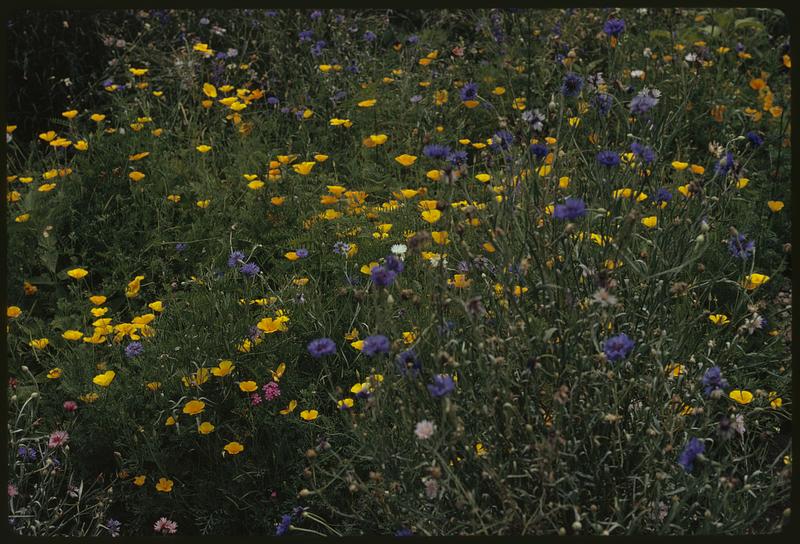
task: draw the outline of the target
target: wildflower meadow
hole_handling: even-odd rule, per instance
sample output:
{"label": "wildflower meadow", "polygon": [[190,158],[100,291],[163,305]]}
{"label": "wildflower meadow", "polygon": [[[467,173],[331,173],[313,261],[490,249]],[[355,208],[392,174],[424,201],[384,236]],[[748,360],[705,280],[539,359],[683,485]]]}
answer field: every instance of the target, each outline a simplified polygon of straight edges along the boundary
{"label": "wildflower meadow", "polygon": [[723,534],[779,533],[789,525],[792,463],[790,36],[787,16],[779,10],[752,8],[389,10],[310,9],[13,11],[7,20],[6,190],[6,296],[8,531],[24,536],[345,536]]}

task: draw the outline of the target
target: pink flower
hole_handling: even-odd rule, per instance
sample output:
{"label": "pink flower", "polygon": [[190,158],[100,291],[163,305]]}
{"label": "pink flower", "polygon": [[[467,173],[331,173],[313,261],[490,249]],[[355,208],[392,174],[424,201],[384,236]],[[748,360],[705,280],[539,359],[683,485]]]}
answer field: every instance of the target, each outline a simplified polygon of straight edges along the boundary
{"label": "pink flower", "polygon": [[278,383],[272,381],[263,386],[262,390],[265,398],[269,401],[273,400],[279,397],[281,393]]}
{"label": "pink flower", "polygon": [[18,488],[13,484],[12,483],[8,483],[8,496],[10,497],[14,497],[18,495],[19,495]]}
{"label": "pink flower", "polygon": [[257,393],[252,393],[250,396],[252,406],[256,406],[260,404],[262,400],[261,396]]}
{"label": "pink flower", "polygon": [[63,403],[63,409],[68,412],[74,412],[77,410],[78,406],[76,402],[74,401],[68,400]]}
{"label": "pink flower", "polygon": [[155,532],[159,532],[163,534],[176,534],[178,525],[176,522],[169,520],[165,517],[161,517],[158,521],[155,522],[154,527]]}
{"label": "pink flower", "polygon": [[69,438],[69,434],[65,431],[54,431],[50,436],[48,444],[49,448],[55,448],[60,447],[64,445],[68,442]]}

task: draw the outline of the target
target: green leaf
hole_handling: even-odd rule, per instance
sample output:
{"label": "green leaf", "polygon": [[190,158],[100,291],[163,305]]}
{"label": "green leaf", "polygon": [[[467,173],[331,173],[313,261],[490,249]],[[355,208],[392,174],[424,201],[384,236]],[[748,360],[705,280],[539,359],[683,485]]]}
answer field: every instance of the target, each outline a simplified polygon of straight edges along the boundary
{"label": "green leaf", "polygon": [[742,19],[736,20],[733,27],[738,31],[741,30],[747,30],[754,31],[759,33],[765,31],[764,25],[757,19],[753,17],[750,17]]}
{"label": "green leaf", "polygon": [[649,35],[651,39],[657,39],[670,40],[670,32],[666,30],[658,29],[649,31]]}

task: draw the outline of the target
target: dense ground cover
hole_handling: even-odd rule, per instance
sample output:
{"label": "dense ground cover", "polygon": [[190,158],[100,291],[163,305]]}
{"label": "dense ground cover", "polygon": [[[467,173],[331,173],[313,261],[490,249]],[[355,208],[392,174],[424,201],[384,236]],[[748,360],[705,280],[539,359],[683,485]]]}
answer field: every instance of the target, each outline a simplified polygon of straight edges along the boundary
{"label": "dense ground cover", "polygon": [[[73,99],[24,139],[13,129],[27,113],[12,106],[7,129],[7,281],[9,525],[24,535],[283,534],[667,534],[776,532],[788,522],[791,468],[790,42],[783,13],[765,9],[390,11],[253,10],[107,12],[90,24],[107,48],[99,78],[69,92]],[[26,47],[15,42],[9,63],[18,69]],[[23,28],[36,13],[19,12],[11,28]]]}

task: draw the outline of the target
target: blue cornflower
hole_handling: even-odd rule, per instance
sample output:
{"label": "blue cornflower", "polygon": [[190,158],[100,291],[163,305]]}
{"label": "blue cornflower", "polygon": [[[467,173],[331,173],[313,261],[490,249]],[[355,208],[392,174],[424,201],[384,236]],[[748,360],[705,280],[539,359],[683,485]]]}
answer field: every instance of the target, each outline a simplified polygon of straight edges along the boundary
{"label": "blue cornflower", "polygon": [[656,194],[655,200],[656,204],[660,204],[663,202],[670,202],[673,196],[667,189],[663,188],[659,188]]}
{"label": "blue cornflower", "polygon": [[416,35],[411,35],[406,39],[406,43],[410,45],[413,45],[419,42],[419,37]]}
{"label": "blue cornflower", "polygon": [[275,96],[269,96],[267,99],[267,103],[270,105],[275,106],[279,104],[280,103],[279,99]]}
{"label": "blue cornflower", "polygon": [[501,149],[504,150],[508,150],[514,141],[514,136],[509,131],[505,130],[500,130],[492,136],[490,148],[496,151]]}
{"label": "blue cornflower", "polygon": [[307,249],[305,248],[300,248],[295,251],[295,252],[297,256],[301,258],[305,258],[308,257],[309,253]]}
{"label": "blue cornflower", "polygon": [[714,391],[720,389],[724,390],[729,385],[726,379],[722,377],[720,367],[714,366],[707,370],[701,380],[701,382],[704,387],[704,394],[709,397]]}
{"label": "blue cornflower", "polygon": [[434,376],[432,384],[428,384],[427,387],[431,395],[436,398],[440,398],[448,395],[454,391],[455,387],[455,382],[451,376],[444,374],[438,374]]}
{"label": "blue cornflower", "polygon": [[404,377],[417,378],[419,375],[421,368],[421,364],[413,348],[400,353],[396,358],[396,365],[399,371]]}
{"label": "blue cornflower", "polygon": [[614,362],[626,358],[634,348],[635,344],[625,333],[622,333],[606,340],[603,345],[604,352],[608,360]]}
{"label": "blue cornflower", "polygon": [[543,160],[547,156],[548,152],[546,145],[538,143],[530,145],[529,149],[531,153],[535,158],[539,160]]}
{"label": "blue cornflower", "polygon": [[734,158],[732,152],[727,152],[725,157],[719,161],[715,167],[715,173],[722,176],[726,175],[733,167],[734,163]]}
{"label": "blue cornflower", "polygon": [[370,274],[371,279],[374,285],[383,288],[387,287],[393,283],[397,274],[393,271],[383,266],[376,266],[371,269]]}
{"label": "blue cornflower", "polygon": [[257,264],[253,263],[244,263],[239,269],[240,272],[246,276],[253,277],[260,273],[260,268]]}
{"label": "blue cornflower", "polygon": [[403,527],[399,529],[395,532],[394,536],[399,537],[409,537],[413,536],[413,532],[408,528]]}
{"label": "blue cornflower", "polygon": [[229,268],[234,268],[240,265],[240,261],[244,261],[245,257],[244,253],[240,251],[235,251],[230,254],[228,259],[227,264]]}
{"label": "blue cornflower", "polygon": [[175,250],[179,252],[181,252],[187,249],[188,247],[189,246],[185,243],[180,242],[175,245]]}
{"label": "blue cornflower", "polygon": [[336,350],[336,346],[333,340],[329,338],[320,338],[312,341],[308,344],[307,348],[310,355],[315,358],[320,358],[324,356],[334,354]]}
{"label": "blue cornflower", "polygon": [[18,449],[18,455],[23,461],[27,462],[31,462],[36,461],[37,457],[37,452],[33,448],[29,448],[21,445]]}
{"label": "blue cornflower", "polygon": [[126,346],[124,352],[126,356],[130,359],[134,358],[140,355],[144,352],[144,348],[140,342],[134,341]]}
{"label": "blue cornflower", "polygon": [[478,85],[473,82],[467,82],[460,90],[460,97],[462,101],[476,100],[478,91]]}
{"label": "blue cornflower", "polygon": [[346,255],[350,251],[351,247],[350,245],[346,243],[341,241],[337,241],[333,247],[333,252],[340,255]]}
{"label": "blue cornflower", "polygon": [[450,147],[445,145],[435,144],[430,144],[423,147],[423,154],[427,157],[435,159],[445,160],[452,151]]}
{"label": "blue cornflower", "polygon": [[299,33],[298,36],[301,42],[310,41],[311,41],[312,38],[314,34],[313,30],[304,30]]}
{"label": "blue cornflower", "polygon": [[755,242],[751,240],[746,240],[746,235],[738,234],[731,237],[728,243],[728,247],[729,251],[733,257],[745,260],[747,259],[752,255],[755,248]]}
{"label": "blue cornflower", "polygon": [[316,20],[322,17],[322,11],[318,10],[314,10],[310,15],[310,19],[315,20]]}
{"label": "blue cornflower", "polygon": [[694,467],[694,462],[698,456],[705,451],[705,447],[704,442],[693,437],[686,445],[679,457],[678,462],[684,469],[687,472],[691,472]]}
{"label": "blue cornflower", "polygon": [[759,147],[763,145],[764,141],[763,137],[754,131],[748,131],[746,136],[750,143],[755,147]]}
{"label": "blue cornflower", "polygon": [[368,356],[373,356],[382,353],[389,353],[390,345],[388,338],[382,335],[373,335],[364,339],[364,344],[361,352]]}
{"label": "blue cornflower", "polygon": [[111,537],[119,537],[120,534],[121,522],[113,518],[109,518],[105,523],[105,527],[108,531]]}
{"label": "blue cornflower", "polygon": [[619,165],[620,161],[619,155],[615,151],[605,150],[599,152],[596,157],[596,160],[601,164],[607,167],[614,167]]}
{"label": "blue cornflower", "polygon": [[561,93],[566,97],[575,97],[579,95],[584,83],[583,78],[573,72],[569,72],[564,78],[561,88]]}
{"label": "blue cornflower", "polygon": [[566,198],[564,204],[555,205],[553,216],[557,219],[562,219],[573,220],[586,214],[586,210],[584,200],[577,198]]}
{"label": "blue cornflower", "polygon": [[312,55],[316,57],[320,56],[322,53],[322,49],[323,49],[327,46],[327,42],[323,40],[319,40],[312,46],[310,50]]}
{"label": "blue cornflower", "polygon": [[369,30],[365,32],[363,36],[363,40],[369,42],[373,42],[377,37],[375,33]]}
{"label": "blue cornflower", "polygon": [[604,23],[603,31],[606,35],[618,37],[625,29],[625,23],[624,19],[611,18]]}

